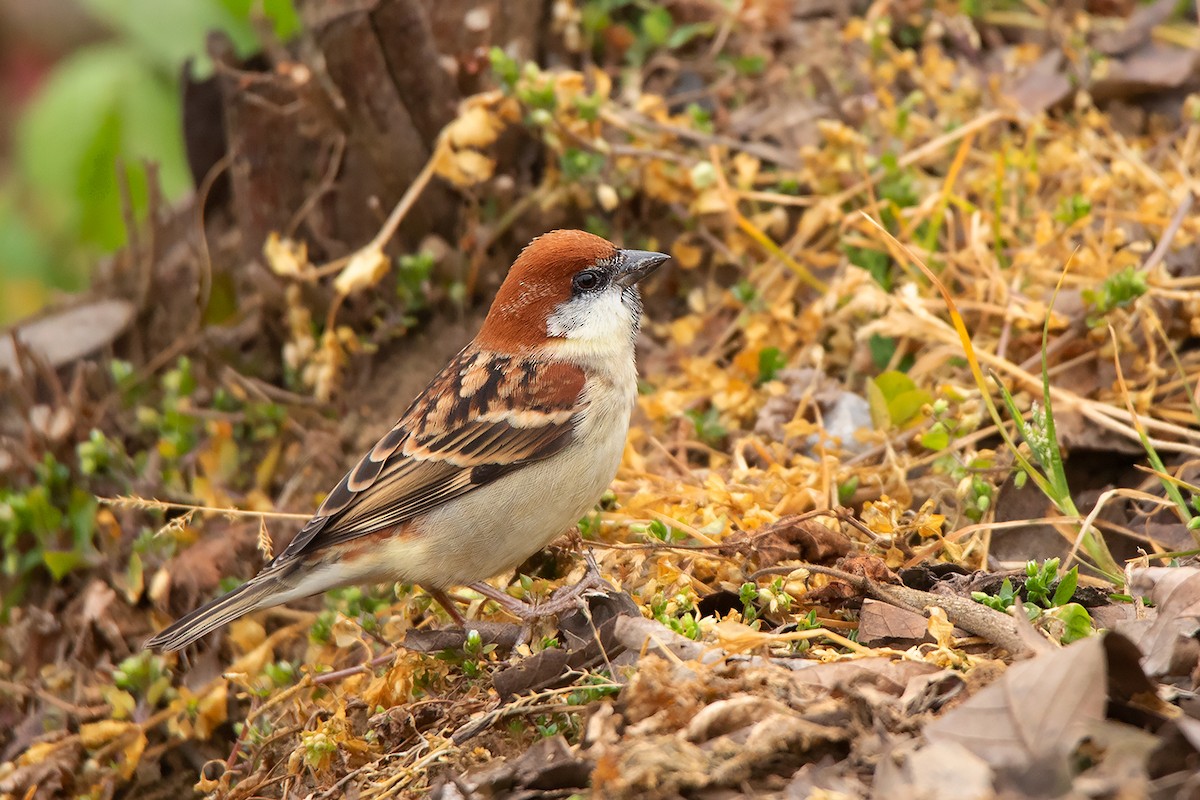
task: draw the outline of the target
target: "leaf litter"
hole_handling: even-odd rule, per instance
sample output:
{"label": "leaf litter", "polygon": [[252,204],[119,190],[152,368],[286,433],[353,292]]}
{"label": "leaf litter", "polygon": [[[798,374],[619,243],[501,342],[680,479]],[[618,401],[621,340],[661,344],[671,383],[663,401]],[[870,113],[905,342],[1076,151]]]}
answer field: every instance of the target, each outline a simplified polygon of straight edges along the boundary
{"label": "leaf litter", "polygon": [[[543,70],[492,51],[493,86],[465,99],[373,240],[341,244],[316,200],[307,226],[264,233],[266,271],[246,281],[247,243],[217,235],[206,268],[152,256],[157,282],[204,275],[233,298],[240,321],[187,323],[193,311],[142,308],[129,334],[105,334],[115,359],[67,363],[14,343],[2,422],[6,553],[4,645],[0,646],[0,796],[161,796],[194,790],[210,797],[801,797],[1186,796],[1197,791],[1200,736],[1194,456],[1199,452],[1195,182],[1197,25],[1162,2],[1112,18],[1091,2],[1070,10],[897,3],[791,13],[784,4],[747,3],[734,10],[680,2],[655,11],[621,6],[598,28],[569,3],[554,6],[559,68]],[[372,432],[321,415],[327,401],[353,406],[374,377],[384,400],[420,362],[391,340],[490,293],[514,249],[538,231],[580,225],[674,255],[674,267],[648,287],[639,405],[614,490],[579,527],[611,589],[584,595],[577,611],[527,630],[468,592],[469,630],[454,630],[422,591],[406,586],[351,589],[239,621],[183,657],[140,652],[146,634],[253,568],[297,523],[274,511],[309,509]],[[511,593],[535,600],[583,577],[577,545],[555,545],[503,580]],[[455,233],[414,237],[403,222],[433,199],[434,174],[462,193]],[[131,498],[99,507],[75,500],[54,467],[74,463],[90,494]],[[117,301],[145,297],[100,280]],[[587,36],[597,60],[576,57]]]}

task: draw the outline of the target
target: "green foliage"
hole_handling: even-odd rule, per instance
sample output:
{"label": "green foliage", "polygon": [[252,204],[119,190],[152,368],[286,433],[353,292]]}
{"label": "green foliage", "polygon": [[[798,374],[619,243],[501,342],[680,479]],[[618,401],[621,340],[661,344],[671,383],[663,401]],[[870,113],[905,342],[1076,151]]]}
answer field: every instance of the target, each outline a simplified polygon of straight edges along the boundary
{"label": "green foliage", "polygon": [[161,656],[144,650],[123,660],[113,672],[113,681],[116,687],[146,701],[152,708],[175,696],[170,672]]}
{"label": "green foliage", "polygon": [[703,632],[700,626],[700,616],[695,612],[694,597],[684,592],[680,592],[669,599],[661,593],[654,596],[649,603],[652,618],[679,634],[697,641],[702,637]]}
{"label": "green foliage", "polygon": [[993,485],[982,477],[979,473],[993,468],[994,464],[990,459],[977,457],[965,463],[960,460],[957,454],[952,452],[946,454],[935,461],[933,467],[934,471],[948,475],[955,484],[961,486],[965,483],[965,493],[959,498],[963,504],[963,514],[974,522],[979,522],[990,507],[994,499],[995,489]]}
{"label": "green foliage", "polygon": [[902,427],[915,421],[922,416],[924,407],[933,403],[933,396],[926,390],[919,388],[911,378],[902,372],[894,370],[879,374],[867,384],[867,392],[873,419],[877,427],[882,428],[893,426]]}
{"label": "green foliage", "polygon": [[758,359],[758,379],[759,384],[775,379],[779,371],[787,366],[787,356],[782,353],[778,347],[765,347],[760,351]]}
{"label": "green foliage", "polygon": [[1065,645],[1096,632],[1089,613],[1080,605],[1071,601],[1078,585],[1078,568],[1074,567],[1060,576],[1060,560],[1052,557],[1040,565],[1033,561],[1027,562],[1023,594],[1015,589],[1010,579],[1005,578],[997,594],[992,596],[982,592],[972,592],[973,599],[998,611],[1006,613],[1018,601],[1031,621],[1042,619],[1053,623],[1050,627]]}
{"label": "green foliage", "polygon": [[763,302],[759,294],[756,286],[749,280],[742,278],[730,288],[730,292],[737,301],[751,310],[757,311],[763,307]]}
{"label": "green foliage", "polygon": [[[1057,437],[1053,412],[1047,351],[1050,315],[1048,313],[1043,326],[1041,356],[1042,405],[1033,404],[1030,422],[1026,422],[1008,388],[993,375],[1017,433],[1029,449],[1033,461],[1022,454],[1001,424],[1001,435],[1012,450],[1021,473],[1033,482],[1063,515],[1082,519],[1070,492],[1061,450]],[[1123,571],[1110,552],[1102,536],[1092,526],[1085,526],[1081,533],[1081,546],[1099,570],[1117,585],[1123,585]],[[992,413],[1000,425],[998,413]]]}
{"label": "green foliage", "polygon": [[[868,340],[868,346],[874,366],[881,371],[887,370],[892,363],[897,347],[897,340],[893,337],[886,337],[874,332]],[[903,373],[908,371],[915,362],[915,357],[910,353],[905,353],[896,364],[896,370]]]}
{"label": "green foliage", "polygon": [[687,539],[687,534],[667,525],[660,520],[655,519],[648,523],[646,527],[646,531],[649,535],[658,540],[669,544],[683,541]]}
{"label": "green foliage", "polygon": [[575,148],[567,148],[560,158],[560,167],[565,178],[572,182],[598,177],[605,164],[606,160],[604,155],[593,151]]}
{"label": "green foliage", "polygon": [[1092,208],[1090,200],[1079,194],[1074,194],[1064,198],[1054,216],[1056,221],[1068,226],[1088,216]]}
{"label": "green foliage", "polygon": [[650,54],[658,50],[675,50],[683,47],[698,37],[711,36],[716,27],[711,21],[677,25],[669,9],[661,4],[644,0],[589,0],[580,7],[583,30],[594,50],[600,51],[603,40],[602,33],[618,24],[633,34],[633,40],[625,53],[626,61],[635,66],[643,64]]}
{"label": "green foliage", "polygon": [[492,660],[492,653],[498,648],[495,643],[484,644],[478,631],[470,628],[466,633],[465,641],[462,650],[448,649],[438,654],[439,659],[459,667],[465,677],[474,679],[486,673],[486,664]]}
{"label": "green foliage", "polygon": [[719,446],[724,439],[728,432],[719,420],[719,411],[714,407],[710,407],[702,411],[694,409],[684,412],[688,419],[692,421],[697,435],[701,442],[714,447]]}
{"label": "green foliage", "polygon": [[883,175],[875,188],[882,206],[881,219],[889,230],[896,231],[898,220],[897,211],[918,205],[921,199],[919,189],[912,173],[900,167],[898,158],[895,153],[889,152],[882,155],[879,163],[883,170]]}
{"label": "green foliage", "polygon": [[757,585],[751,582],[744,582],[739,589],[739,599],[743,606],[743,617],[746,622],[750,623],[757,619],[758,613],[755,604],[759,596],[759,591]]}
{"label": "green foliage", "polygon": [[517,61],[506,53],[502,48],[493,46],[488,53],[490,68],[493,75],[502,88],[509,92],[514,90],[520,76],[520,66]]}
{"label": "green foliage", "polygon": [[421,251],[417,253],[402,255],[397,262],[397,297],[402,301],[407,312],[411,313],[421,310],[426,305],[428,293],[427,287],[434,265],[434,255],[428,251]]}
{"label": "green foliage", "polygon": [[860,484],[860,477],[857,475],[852,475],[838,486],[838,503],[843,506],[847,505],[853,497],[857,490]]}
{"label": "green foliage", "polygon": [[1124,308],[1146,293],[1148,287],[1146,274],[1131,266],[1109,276],[1097,290],[1087,289],[1082,291],[1083,300],[1092,307],[1092,313],[1088,317],[1088,324],[1093,327],[1103,324],[1103,317],[1118,308]]}
{"label": "green foliage", "polygon": [[[59,63],[18,121],[15,138],[16,171],[11,186],[0,187],[0,277],[73,289],[84,284],[89,260],[97,253],[115,250],[124,243],[126,234],[119,187],[127,183],[134,216],[145,214],[149,194],[145,161],[156,163],[158,180],[168,201],[181,197],[191,184],[184,153],[178,76],[188,59],[196,59],[193,70],[202,74],[212,69],[204,56],[206,35],[214,29],[226,32],[243,55],[258,47],[250,16],[255,5],[274,25],[276,34],[285,38],[295,34],[300,23],[290,0],[85,0],[86,8],[116,33],[113,39],[81,49]],[[19,314],[33,309],[0,307],[0,313]]]}
{"label": "green foliage", "polygon": [[90,430],[88,439],[77,444],[76,449],[80,470],[84,476],[94,476],[105,473],[120,460],[124,457],[124,450],[120,441],[107,438],[103,432],[97,429]]}
{"label": "green foliage", "polygon": [[10,587],[4,595],[0,619],[6,619],[10,609],[21,601],[30,583],[40,572],[59,582],[71,573],[94,563],[99,556],[94,541],[97,501],[91,493],[73,484],[70,468],[47,454],[35,472],[35,483],[24,489],[0,489],[0,543],[3,553],[0,568]]}
{"label": "green foliage", "polygon": [[892,261],[888,254],[880,250],[869,248],[846,245],[844,250],[850,263],[867,271],[884,290],[890,292],[893,285],[893,277],[891,269]]}
{"label": "green foliage", "polygon": [[614,683],[607,674],[588,674],[584,679],[583,684],[567,696],[566,702],[570,705],[583,706],[617,694],[621,689],[620,685]]}
{"label": "green foliage", "polygon": [[1028,562],[1026,566],[1027,579],[1025,584],[1026,594],[1030,601],[1047,608],[1062,605],[1072,598],[1078,582],[1078,570],[1075,566],[1063,576],[1052,595],[1051,593],[1052,586],[1057,578],[1060,561],[1056,558],[1045,561],[1040,567],[1034,562]]}

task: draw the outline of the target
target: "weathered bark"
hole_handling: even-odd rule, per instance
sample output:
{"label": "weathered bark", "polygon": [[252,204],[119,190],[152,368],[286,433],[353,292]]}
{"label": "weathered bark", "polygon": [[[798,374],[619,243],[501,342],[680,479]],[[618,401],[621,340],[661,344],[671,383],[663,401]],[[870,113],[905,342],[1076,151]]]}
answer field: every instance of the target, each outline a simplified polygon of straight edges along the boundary
{"label": "weathered bark", "polygon": [[[430,157],[438,132],[453,118],[462,90],[474,91],[486,85],[486,51],[495,44],[522,58],[534,56],[543,26],[545,0],[300,0],[305,33],[285,54],[240,63],[215,41],[212,54],[219,67],[214,84],[190,87],[185,113],[189,159],[199,186],[211,168],[224,163],[228,176],[217,181],[208,205],[219,207],[229,201],[245,257],[256,258],[272,230],[305,238],[316,260],[343,255],[369,240]],[[458,201],[451,189],[435,181],[400,230],[400,248],[412,247],[427,232],[453,235]]]}

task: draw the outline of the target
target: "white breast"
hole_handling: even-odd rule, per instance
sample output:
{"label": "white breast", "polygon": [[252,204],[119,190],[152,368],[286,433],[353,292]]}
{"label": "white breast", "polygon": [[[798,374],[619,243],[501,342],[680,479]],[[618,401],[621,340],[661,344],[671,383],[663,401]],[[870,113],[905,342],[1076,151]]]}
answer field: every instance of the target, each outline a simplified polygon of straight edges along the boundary
{"label": "white breast", "polygon": [[620,464],[636,389],[636,372],[631,369],[617,385],[610,376],[589,379],[583,392],[588,404],[571,444],[545,461],[527,465],[432,511],[413,536],[381,543],[378,559],[372,559],[378,572],[358,577],[357,581],[394,580],[434,587],[456,586],[482,580],[512,569],[574,525],[596,503],[609,486]]}

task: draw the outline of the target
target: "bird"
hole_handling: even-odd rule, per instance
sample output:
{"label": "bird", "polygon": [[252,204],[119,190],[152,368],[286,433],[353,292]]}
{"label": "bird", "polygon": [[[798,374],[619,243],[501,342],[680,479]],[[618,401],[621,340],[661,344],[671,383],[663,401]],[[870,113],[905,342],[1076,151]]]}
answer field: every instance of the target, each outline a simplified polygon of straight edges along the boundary
{"label": "bird", "polygon": [[286,548],[249,581],[180,618],[144,643],[148,649],[178,651],[227,623],[252,612],[349,585],[392,582],[418,584],[462,623],[445,590],[468,585],[512,610],[528,606],[482,581],[513,569],[576,523],[607,491],[621,462],[637,392],[636,341],[643,309],[638,284],[670,258],[664,253],[620,248],[601,237],[579,230],[554,230],[533,239],[516,257],[476,336],[429,382],[398,420],[342,478]]}

